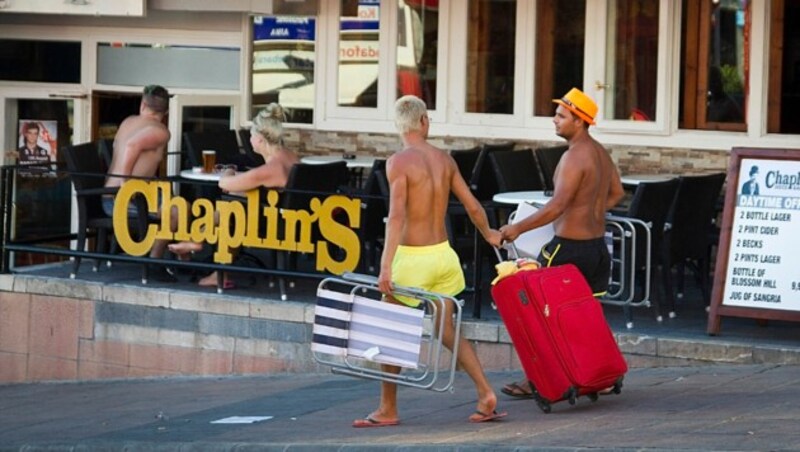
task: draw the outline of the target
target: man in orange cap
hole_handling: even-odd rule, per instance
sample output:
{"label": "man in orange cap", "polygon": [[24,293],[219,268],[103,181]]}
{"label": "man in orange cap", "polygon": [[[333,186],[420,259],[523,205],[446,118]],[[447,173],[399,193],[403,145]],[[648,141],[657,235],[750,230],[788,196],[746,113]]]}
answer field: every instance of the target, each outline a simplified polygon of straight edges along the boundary
{"label": "man in orange cap", "polygon": [[[552,100],[558,105],[553,119],[556,134],[566,139],[569,146],[561,158],[554,174],[554,193],[552,199],[534,214],[514,224],[501,227],[504,240],[512,241],[524,232],[553,222],[555,237],[542,248],[537,260],[544,266],[554,266],[569,263],[576,265],[586,278],[596,296],[604,295],[608,286],[610,267],[610,257],[604,240],[606,211],[617,204],[624,195],[619,174],[607,150],[589,135],[589,126],[594,125],[598,107],[592,99],[577,88],[572,88],[563,98]],[[504,386],[503,393],[517,397],[531,397],[531,387],[527,380]]]}

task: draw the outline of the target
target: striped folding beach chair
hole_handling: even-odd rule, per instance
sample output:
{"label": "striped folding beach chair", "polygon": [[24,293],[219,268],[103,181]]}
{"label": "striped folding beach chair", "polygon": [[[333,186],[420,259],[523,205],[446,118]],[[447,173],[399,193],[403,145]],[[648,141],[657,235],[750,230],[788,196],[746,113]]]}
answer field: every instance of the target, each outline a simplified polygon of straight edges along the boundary
{"label": "striped folding beach chair", "polygon": [[[439,391],[451,390],[454,377],[457,349],[452,354],[444,348],[439,332],[443,330],[443,321],[454,321],[457,345],[461,319],[461,302],[453,298],[416,289],[399,287],[394,288],[397,294],[422,301],[418,308],[385,301],[377,287],[377,279],[370,275],[346,274],[339,278],[326,278],[318,287],[311,347],[315,362],[331,367],[332,372],[358,377],[386,381],[408,386]],[[455,314],[452,319],[437,315],[449,300],[456,304]],[[388,364],[398,366],[407,370],[398,375],[381,371],[377,364]]]}

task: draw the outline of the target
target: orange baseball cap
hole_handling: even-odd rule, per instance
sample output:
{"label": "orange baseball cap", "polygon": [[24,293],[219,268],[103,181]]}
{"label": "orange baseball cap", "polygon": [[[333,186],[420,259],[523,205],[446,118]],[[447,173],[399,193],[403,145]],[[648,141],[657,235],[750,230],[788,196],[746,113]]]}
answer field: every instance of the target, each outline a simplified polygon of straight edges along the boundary
{"label": "orange baseball cap", "polygon": [[553,99],[553,102],[563,106],[586,122],[591,125],[595,125],[594,119],[598,111],[598,106],[590,97],[577,88],[572,88],[565,96],[560,99]]}

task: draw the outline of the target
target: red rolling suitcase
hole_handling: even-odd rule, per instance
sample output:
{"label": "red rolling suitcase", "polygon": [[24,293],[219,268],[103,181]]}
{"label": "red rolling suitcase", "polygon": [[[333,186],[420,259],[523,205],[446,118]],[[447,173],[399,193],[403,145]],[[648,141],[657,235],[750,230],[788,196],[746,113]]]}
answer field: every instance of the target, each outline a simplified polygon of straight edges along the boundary
{"label": "red rolling suitcase", "polygon": [[605,318],[599,301],[594,298],[586,280],[573,264],[528,271],[520,271],[497,282],[492,289],[492,296],[517,352],[526,376],[531,381],[538,406],[546,413],[550,412],[552,403],[565,400],[573,405],[579,396],[586,395],[595,402],[598,392],[611,387],[614,393],[619,393],[627,366]]}

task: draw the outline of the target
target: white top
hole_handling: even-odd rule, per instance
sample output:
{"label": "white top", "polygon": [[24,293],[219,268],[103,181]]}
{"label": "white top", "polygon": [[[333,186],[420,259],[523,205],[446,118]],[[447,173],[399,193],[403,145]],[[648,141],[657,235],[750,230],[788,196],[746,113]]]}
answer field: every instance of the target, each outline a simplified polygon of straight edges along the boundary
{"label": "white top", "polygon": [[218,172],[208,173],[204,173],[201,171],[196,171],[193,169],[188,169],[180,171],[180,176],[187,179],[207,181],[219,181],[222,174]]}
{"label": "white top", "polygon": [[632,174],[621,176],[621,183],[625,185],[638,185],[643,182],[663,182],[680,177],[677,174],[665,173],[662,174]]}
{"label": "white top", "polygon": [[354,156],[356,158],[346,159],[341,155],[313,155],[311,156],[306,156],[301,158],[301,163],[312,164],[323,164],[341,161],[345,161],[348,168],[371,168],[374,162],[379,157],[369,156]]}
{"label": "white top", "polygon": [[543,204],[548,202],[553,196],[545,196],[545,191],[516,191],[514,192],[503,192],[495,194],[492,199],[496,202],[504,204],[514,205],[518,205],[524,202],[535,202]]}

